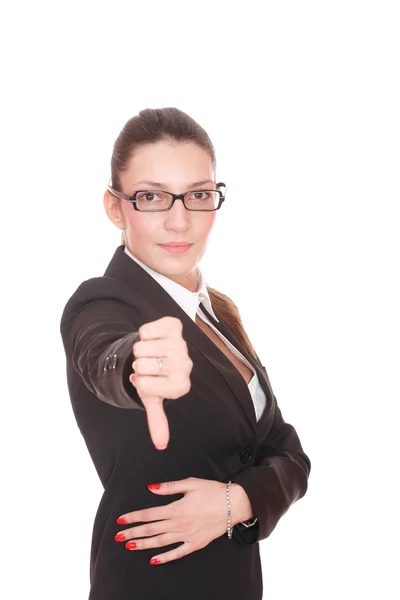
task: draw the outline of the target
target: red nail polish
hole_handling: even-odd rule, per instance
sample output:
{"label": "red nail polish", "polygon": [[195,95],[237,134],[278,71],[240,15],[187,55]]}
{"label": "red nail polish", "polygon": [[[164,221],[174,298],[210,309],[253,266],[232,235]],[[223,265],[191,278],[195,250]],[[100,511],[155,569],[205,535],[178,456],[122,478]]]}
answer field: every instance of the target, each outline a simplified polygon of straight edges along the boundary
{"label": "red nail polish", "polygon": [[119,524],[127,524],[127,521],[122,517],[119,518],[115,521]]}
{"label": "red nail polish", "polygon": [[124,541],[126,538],[126,537],[123,533],[119,533],[114,536],[115,541],[120,542],[120,541]]}
{"label": "red nail polish", "polygon": [[133,374],[131,374],[129,378],[132,383],[136,382],[135,381],[135,375]]}
{"label": "red nail polish", "polygon": [[150,560],[150,564],[158,564],[160,563],[160,559],[158,558],[153,558]]}
{"label": "red nail polish", "polygon": [[150,484],[147,486],[150,491],[156,490],[160,489],[161,485],[159,484]]}
{"label": "red nail polish", "polygon": [[129,543],[128,541],[125,545],[126,548],[132,550],[130,549],[135,549],[137,546],[135,542],[131,541]]}

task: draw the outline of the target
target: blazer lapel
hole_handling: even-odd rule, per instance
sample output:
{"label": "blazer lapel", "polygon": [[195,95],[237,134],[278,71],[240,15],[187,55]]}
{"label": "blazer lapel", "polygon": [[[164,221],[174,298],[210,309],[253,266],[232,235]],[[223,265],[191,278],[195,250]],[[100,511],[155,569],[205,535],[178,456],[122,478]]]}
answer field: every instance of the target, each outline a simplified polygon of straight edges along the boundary
{"label": "blazer lapel", "polygon": [[[173,316],[180,319],[183,325],[183,337],[190,346],[200,353],[225,380],[234,394],[235,399],[239,404],[257,440],[259,433],[253,402],[247,384],[237,369],[225,355],[197,325],[153,277],[124,252],[124,246],[120,245],[117,249],[104,274],[106,276],[118,279],[132,288],[132,304],[139,303],[151,320],[155,320],[164,316]],[[202,309],[218,330],[238,348],[255,367],[260,380],[266,385],[265,377],[255,362],[233,336],[222,322],[216,322],[201,304]]]}
{"label": "blazer lapel", "polygon": [[[237,339],[226,325],[218,313],[214,311],[219,320],[217,322],[201,303],[201,309],[215,326],[250,363],[254,368],[258,377],[259,382],[266,396],[266,406],[259,421],[256,421],[257,439],[259,441],[263,439],[269,430],[271,422],[273,418],[275,402],[274,394],[265,368],[258,359],[258,362]],[[253,401],[250,392],[246,383],[244,382],[248,396],[253,407]],[[241,376],[239,377],[244,381]],[[256,418],[254,412],[254,418]]]}

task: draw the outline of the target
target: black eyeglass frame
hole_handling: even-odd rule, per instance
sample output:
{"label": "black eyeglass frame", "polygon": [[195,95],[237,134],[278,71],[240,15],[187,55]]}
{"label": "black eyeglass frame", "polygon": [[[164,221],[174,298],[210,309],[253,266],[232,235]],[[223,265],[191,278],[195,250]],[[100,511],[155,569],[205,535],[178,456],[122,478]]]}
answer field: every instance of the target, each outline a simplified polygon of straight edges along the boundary
{"label": "black eyeglass frame", "polygon": [[[194,212],[212,212],[220,208],[225,199],[226,189],[226,185],[222,182],[216,184],[216,188],[222,186],[225,188],[224,193],[220,189],[212,190],[193,190],[180,194],[175,194],[162,190],[138,190],[134,192],[132,196],[123,193],[116,190],[109,184],[107,186],[108,191],[115,196],[121,199],[131,202],[135,210],[142,212],[164,212],[170,210],[177,199],[182,200],[185,209]],[[144,211],[139,209],[136,204],[136,197],[138,193],[147,193],[161,192],[170,194],[172,197],[171,205],[165,209],[161,209]],[[203,192],[208,192],[210,191],[216,192],[220,195],[218,207],[211,209],[192,209],[187,207],[184,200],[185,196],[190,193]]]}

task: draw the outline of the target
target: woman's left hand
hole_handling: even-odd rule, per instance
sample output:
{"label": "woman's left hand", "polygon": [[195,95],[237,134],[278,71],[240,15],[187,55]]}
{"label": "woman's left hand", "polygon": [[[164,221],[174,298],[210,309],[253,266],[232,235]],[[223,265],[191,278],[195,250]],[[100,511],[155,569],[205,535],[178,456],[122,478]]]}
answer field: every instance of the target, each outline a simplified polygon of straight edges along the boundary
{"label": "woman's left hand", "polygon": [[227,517],[226,484],[218,481],[190,477],[182,480],[149,485],[148,489],[154,493],[161,495],[184,493],[184,497],[167,505],[140,510],[121,515],[117,520],[118,524],[142,522],[148,523],[123,530],[115,536],[115,541],[133,540],[124,544],[129,550],[138,550],[161,547],[178,542],[184,542],[179,547],[152,558],[150,564],[160,564],[180,558],[206,546],[212,541],[227,532]]}

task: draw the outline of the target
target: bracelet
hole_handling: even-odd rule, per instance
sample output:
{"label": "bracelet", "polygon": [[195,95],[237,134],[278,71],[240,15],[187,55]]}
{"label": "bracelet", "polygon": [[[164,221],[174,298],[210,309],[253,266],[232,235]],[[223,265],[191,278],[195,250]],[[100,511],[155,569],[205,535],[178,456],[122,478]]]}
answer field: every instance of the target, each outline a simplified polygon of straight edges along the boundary
{"label": "bracelet", "polygon": [[232,539],[232,534],[233,528],[231,528],[231,512],[230,495],[229,497],[231,481],[230,480],[227,484],[226,493],[226,498],[228,510],[228,522],[227,535],[229,539]]}

